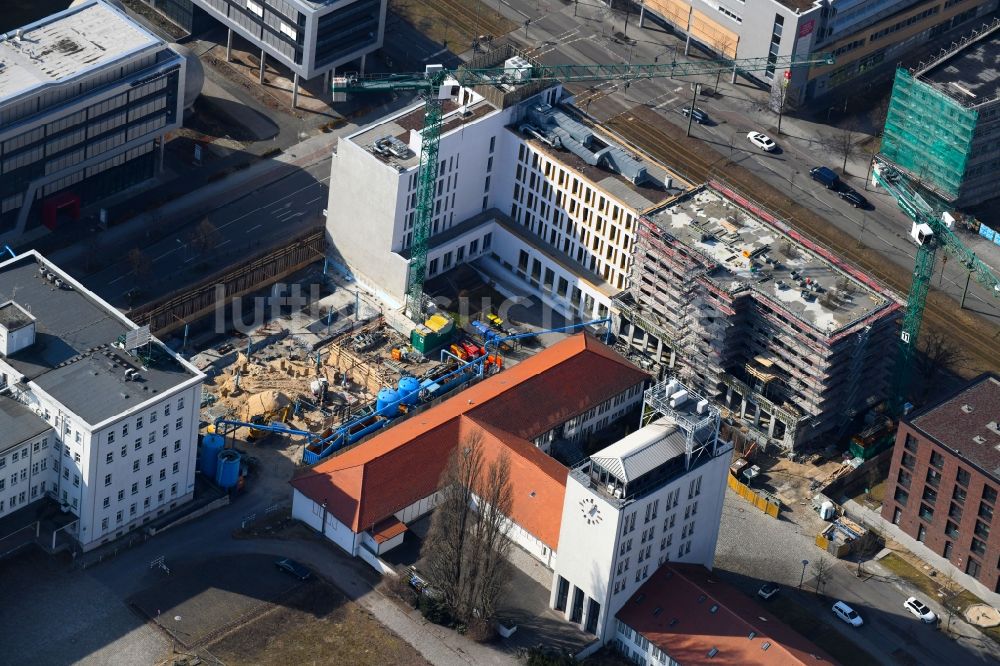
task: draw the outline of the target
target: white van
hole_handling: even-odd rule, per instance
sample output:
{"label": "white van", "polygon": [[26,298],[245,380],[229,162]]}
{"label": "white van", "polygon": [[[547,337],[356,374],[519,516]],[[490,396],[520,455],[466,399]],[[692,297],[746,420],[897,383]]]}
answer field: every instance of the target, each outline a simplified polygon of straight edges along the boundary
{"label": "white van", "polygon": [[859,627],[863,625],[863,621],[860,615],[845,603],[841,601],[837,601],[832,608],[833,613],[845,622],[855,627]]}

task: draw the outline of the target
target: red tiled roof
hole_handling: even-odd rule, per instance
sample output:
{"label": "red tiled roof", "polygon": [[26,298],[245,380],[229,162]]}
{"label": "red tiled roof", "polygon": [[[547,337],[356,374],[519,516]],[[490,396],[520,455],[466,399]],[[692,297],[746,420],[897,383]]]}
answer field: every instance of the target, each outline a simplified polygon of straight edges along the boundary
{"label": "red tiled roof", "polygon": [[590,335],[581,333],[566,339],[428,409],[389,427],[369,440],[326,461],[291,482],[297,490],[316,502],[327,502],[327,510],[357,533],[435,492],[454,446],[473,430],[482,432],[487,463],[505,450],[510,454],[514,500],[511,518],[550,547],[556,550],[567,470],[562,464],[539,451],[530,441],[551,428],[645,380],[647,375]]}
{"label": "red tiled roof", "polygon": [[407,529],[406,525],[393,516],[385,519],[373,527],[372,531],[374,540],[380,544],[404,533]]}
{"label": "red tiled roof", "polygon": [[[681,564],[665,564],[652,575],[617,613],[617,618],[642,635],[676,661],[683,664],[708,663],[717,662],[744,666],[763,665],[784,666],[794,664],[838,664],[830,656],[782,622],[740,591],[716,579],[709,570],[699,565]],[[711,658],[707,655],[713,648],[719,651]],[[712,606],[717,606],[716,612],[711,612]]]}

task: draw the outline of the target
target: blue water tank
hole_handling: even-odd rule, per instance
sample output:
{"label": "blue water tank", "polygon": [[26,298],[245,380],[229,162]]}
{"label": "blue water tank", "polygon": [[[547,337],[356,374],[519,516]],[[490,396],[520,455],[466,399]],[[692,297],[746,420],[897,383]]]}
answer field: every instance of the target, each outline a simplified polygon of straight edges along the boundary
{"label": "blue water tank", "polygon": [[222,435],[211,433],[204,436],[202,440],[200,456],[200,469],[205,478],[214,479],[216,474],[218,458],[219,453],[224,447],[225,439]]}
{"label": "blue water tank", "polygon": [[410,406],[418,404],[419,402],[420,381],[416,378],[411,376],[404,376],[399,380],[398,389],[399,396],[402,400],[403,404]]}
{"label": "blue water tank", "polygon": [[383,388],[378,392],[376,402],[376,413],[381,416],[389,418],[396,416],[398,413],[398,407],[399,393],[395,390],[391,388]]}
{"label": "blue water tank", "polygon": [[239,478],[240,462],[241,455],[236,451],[231,449],[224,449],[218,453],[217,461],[218,465],[216,472],[215,479],[215,483],[225,490],[236,486]]}

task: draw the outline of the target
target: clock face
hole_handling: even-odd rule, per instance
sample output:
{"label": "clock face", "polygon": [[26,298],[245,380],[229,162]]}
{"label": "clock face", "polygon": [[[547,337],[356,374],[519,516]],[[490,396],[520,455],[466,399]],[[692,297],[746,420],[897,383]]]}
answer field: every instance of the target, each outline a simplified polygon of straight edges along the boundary
{"label": "clock face", "polygon": [[600,523],[603,517],[597,504],[596,501],[591,498],[586,498],[580,501],[581,512],[587,523],[592,525]]}

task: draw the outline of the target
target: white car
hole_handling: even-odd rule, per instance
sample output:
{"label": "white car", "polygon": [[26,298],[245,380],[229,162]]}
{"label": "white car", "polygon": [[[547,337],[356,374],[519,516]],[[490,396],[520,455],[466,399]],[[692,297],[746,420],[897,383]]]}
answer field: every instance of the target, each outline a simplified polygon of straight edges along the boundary
{"label": "white car", "polygon": [[771,138],[760,132],[751,132],[747,134],[747,139],[755,146],[767,152],[773,152],[777,147],[775,142]]}
{"label": "white car", "polygon": [[863,621],[860,615],[845,603],[841,601],[837,601],[832,608],[833,613],[845,622],[855,627],[859,627],[863,625]]}
{"label": "white car", "polygon": [[909,597],[904,603],[904,608],[910,612],[923,622],[929,624],[935,624],[937,621],[937,616],[927,605],[915,597]]}

